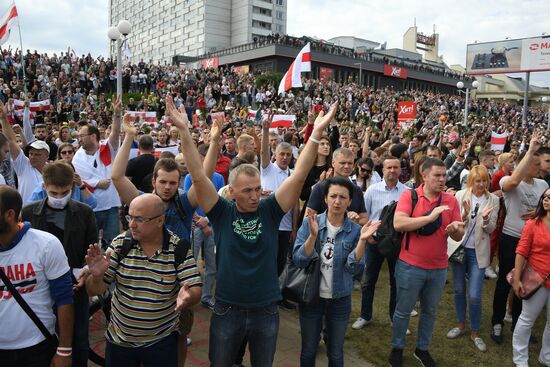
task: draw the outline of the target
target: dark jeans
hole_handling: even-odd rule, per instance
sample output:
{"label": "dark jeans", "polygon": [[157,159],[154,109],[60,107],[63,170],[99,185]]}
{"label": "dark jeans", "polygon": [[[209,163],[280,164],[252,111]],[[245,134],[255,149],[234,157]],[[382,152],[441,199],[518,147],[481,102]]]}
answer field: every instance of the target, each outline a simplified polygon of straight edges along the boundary
{"label": "dark jeans", "polygon": [[343,351],[344,339],[351,311],[351,295],[336,299],[321,299],[317,305],[312,305],[308,306],[300,304],[299,307],[302,342],[300,360],[300,367],[306,367],[315,366],[315,361],[320,338],[320,334],[324,318],[326,327],[328,367],[338,367],[344,365],[344,356]]}
{"label": "dark jeans", "polygon": [[278,306],[274,304],[267,306],[250,309],[232,305],[224,304],[218,301],[214,306],[210,325],[209,358],[212,367],[231,367],[236,359],[245,336],[249,344],[251,366],[264,367],[272,366],[276,349],[276,345],[279,326],[279,317]]}
{"label": "dark jeans", "polygon": [[[503,325],[503,320],[505,316],[508,296],[511,287],[506,279],[506,275],[514,268],[515,262],[515,253],[519,238],[514,237],[503,233],[501,237],[499,251],[499,270],[498,277],[494,293],[493,308],[492,325],[500,324]],[[521,313],[522,307],[522,301],[513,294],[512,315],[513,320],[512,325],[512,331]]]}
{"label": "dark jeans", "polygon": [[290,243],[291,231],[278,231],[278,248],[277,263],[277,267],[278,275],[281,275],[286,263],[288,258],[291,245]]}
{"label": "dark jeans", "polygon": [[[360,316],[365,320],[371,320],[373,313],[373,302],[376,284],[380,273],[381,267],[386,258],[382,256],[375,245],[367,244],[366,249],[366,262],[365,266],[366,276],[365,282],[362,289],[361,314]],[[394,273],[395,273],[396,258],[387,258],[390,282],[389,318],[393,320],[393,316],[396,306],[396,285]]]}
{"label": "dark jeans", "polygon": [[10,350],[4,350],[0,349],[0,365],[3,367],[50,367],[50,362],[54,355],[55,355],[57,344],[55,340],[44,340],[44,341],[34,346],[20,349]]}
{"label": "dark jeans", "polygon": [[161,340],[149,346],[133,348],[119,346],[107,341],[105,354],[106,358],[106,367],[118,367],[122,366],[127,367],[155,367],[159,366],[168,367],[177,367],[177,343],[178,333],[174,332]]}
{"label": "dark jeans", "polygon": [[103,229],[103,238],[109,246],[114,237],[121,233],[120,223],[119,216],[118,207],[114,207],[109,209],[101,211],[94,212],[97,226],[98,230]]}
{"label": "dark jeans", "polygon": [[88,367],[89,341],[88,333],[89,327],[89,299],[87,295],[74,304],[74,317],[73,340],[73,344],[72,367]]}

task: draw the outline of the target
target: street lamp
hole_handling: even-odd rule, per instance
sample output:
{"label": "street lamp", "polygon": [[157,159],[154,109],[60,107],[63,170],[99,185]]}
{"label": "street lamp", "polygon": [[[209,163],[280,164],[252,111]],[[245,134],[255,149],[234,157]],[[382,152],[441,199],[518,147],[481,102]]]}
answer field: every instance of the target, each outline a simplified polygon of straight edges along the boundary
{"label": "street lamp", "polygon": [[360,62],[356,63],[353,64],[355,65],[359,65],[359,84],[361,87],[362,83],[362,63]]}
{"label": "street lamp", "polygon": [[468,111],[469,95],[470,89],[477,89],[480,83],[476,80],[471,84],[471,88],[465,88],[465,91],[461,90],[465,87],[465,84],[461,81],[457,82],[456,86],[459,90],[457,91],[460,93],[465,93],[464,115],[464,119],[463,124],[465,127],[467,125]]}
{"label": "street lamp", "polygon": [[550,103],[546,103],[549,101],[549,98],[545,96],[541,99],[544,104],[548,104],[548,115],[547,130],[550,130]]}
{"label": "street lamp", "polygon": [[111,41],[116,41],[117,53],[117,97],[121,98],[122,94],[122,48],[125,42],[127,42],[126,36],[130,33],[131,29],[131,25],[129,21],[123,19],[119,21],[118,25],[115,27],[110,27],[107,33],[108,36]]}

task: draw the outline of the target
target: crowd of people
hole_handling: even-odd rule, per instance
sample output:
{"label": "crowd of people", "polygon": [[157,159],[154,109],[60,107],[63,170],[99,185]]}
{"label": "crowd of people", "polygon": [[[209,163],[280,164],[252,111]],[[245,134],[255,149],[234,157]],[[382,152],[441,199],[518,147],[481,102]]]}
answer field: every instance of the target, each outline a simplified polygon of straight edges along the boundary
{"label": "crowd of people", "polygon": [[[392,330],[391,346],[387,345],[390,366],[402,367],[410,317],[420,314],[414,357],[425,367],[437,366],[429,351],[448,270],[452,271],[456,324],[446,335],[452,340],[470,332],[473,347],[482,352],[488,350],[487,335],[498,345],[505,339],[504,320],[512,319],[514,364],[528,367],[528,347],[533,325],[545,305],[550,310],[550,137],[546,129],[547,113],[538,107],[528,108],[526,124],[522,124],[522,107],[508,102],[473,100],[465,112],[463,97],[413,90],[399,91],[304,78],[304,87],[278,97],[272,80],[257,86],[257,75],[236,73],[230,68],[186,70],[179,67],[142,62],[124,65],[123,88],[132,98],[115,97],[116,71],[112,60],[26,52],[24,80],[18,51],[4,50],[0,57],[0,267],[3,286],[0,290],[0,360],[11,366],[87,366],[89,343],[89,297],[112,293],[110,322],[105,333],[106,366],[184,366],[195,304],[211,309],[209,356],[211,366],[240,366],[247,346],[252,366],[272,366],[279,332],[279,307],[297,308],[302,338],[300,365],[314,366],[320,339],[326,340],[329,366],[344,365],[344,338],[352,313],[352,290],[361,289],[361,312],[350,328],[360,330],[373,321],[375,288],[383,263],[388,262],[390,293],[387,310]],[[318,272],[311,299],[296,300],[282,289],[289,265]],[[484,279],[496,278],[490,330],[481,330]],[[418,111],[415,122],[405,127],[397,124],[397,103],[415,100]],[[550,367],[550,325],[547,320],[538,361]],[[527,297],[528,284],[521,271],[525,268],[540,276],[539,287]],[[274,114],[295,115],[297,120],[290,126],[271,127]],[[504,149],[491,149],[491,132],[507,134]],[[155,118],[147,120],[136,118],[134,112],[152,112]],[[47,110],[32,110],[37,101],[47,101]]]}

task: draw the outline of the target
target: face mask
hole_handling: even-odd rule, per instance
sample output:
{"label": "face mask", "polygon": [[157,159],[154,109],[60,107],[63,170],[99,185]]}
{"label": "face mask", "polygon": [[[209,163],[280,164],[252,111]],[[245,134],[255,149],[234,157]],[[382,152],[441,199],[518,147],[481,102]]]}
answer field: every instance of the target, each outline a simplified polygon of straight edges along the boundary
{"label": "face mask", "polygon": [[61,198],[55,198],[48,195],[48,203],[52,208],[57,209],[63,209],[68,203],[71,197],[72,192],[69,192],[65,197]]}

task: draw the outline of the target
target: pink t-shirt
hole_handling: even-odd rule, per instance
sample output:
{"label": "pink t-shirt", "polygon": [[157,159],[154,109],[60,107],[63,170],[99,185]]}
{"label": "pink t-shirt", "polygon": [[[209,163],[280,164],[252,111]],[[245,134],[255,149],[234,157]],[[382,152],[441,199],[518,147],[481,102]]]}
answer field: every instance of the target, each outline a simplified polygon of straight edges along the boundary
{"label": "pink t-shirt", "polygon": [[[446,226],[455,221],[462,221],[461,218],[458,202],[455,197],[442,191],[442,195],[441,205],[445,205],[449,206],[449,210],[442,213],[442,219],[441,226],[431,236],[423,236],[419,235],[415,232],[409,232],[409,250],[405,248],[406,240],[406,236],[403,236],[402,246],[399,259],[411,265],[427,270],[447,268],[448,264],[447,247],[447,235],[445,231]],[[418,201],[414,209],[412,217],[419,217],[437,206],[439,195],[430,201],[423,193],[424,184],[416,189],[418,196]],[[406,190],[400,197],[396,210],[411,216],[412,198],[410,190]]]}

